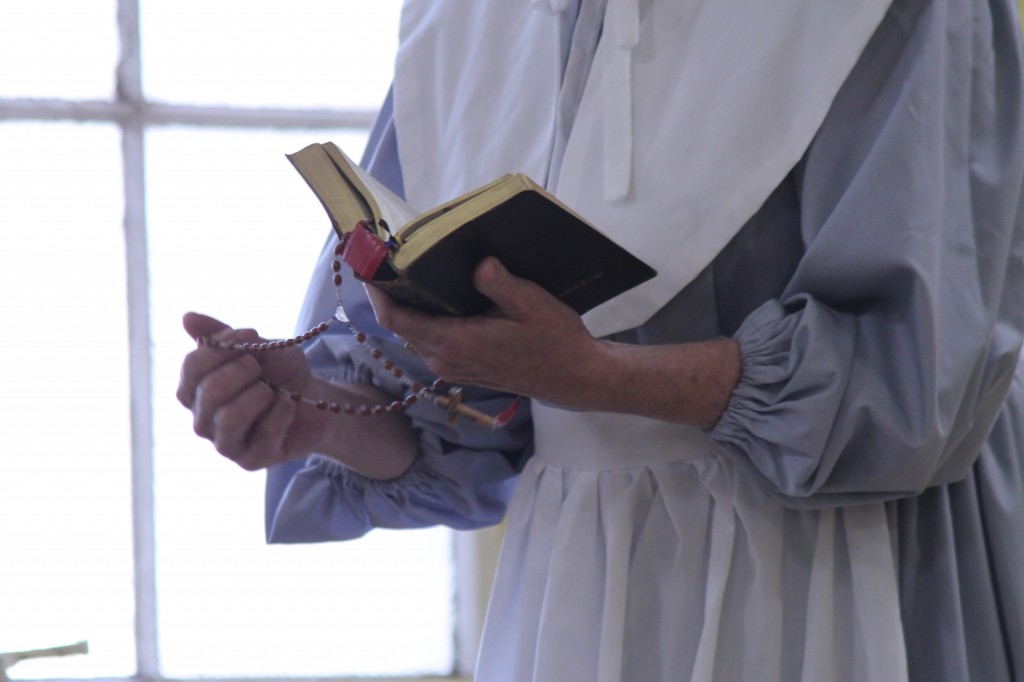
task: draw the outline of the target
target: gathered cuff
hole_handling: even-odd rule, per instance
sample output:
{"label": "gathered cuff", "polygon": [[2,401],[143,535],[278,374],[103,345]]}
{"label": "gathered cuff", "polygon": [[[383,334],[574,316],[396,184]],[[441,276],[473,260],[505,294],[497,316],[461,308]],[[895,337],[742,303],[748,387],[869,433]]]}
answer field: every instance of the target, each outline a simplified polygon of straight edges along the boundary
{"label": "gathered cuff", "polygon": [[503,456],[459,450],[445,454],[442,440],[431,433],[422,433],[420,452],[405,473],[392,479],[380,480],[367,477],[326,456],[312,455],[293,476],[278,504],[268,531],[268,541],[291,543],[349,539],[361,536],[374,528],[415,528],[442,525],[457,529],[479,528],[501,522],[516,473]]}
{"label": "gathered cuff", "polygon": [[782,305],[765,305],[747,318],[732,338],[739,344],[741,359],[741,375],[724,412],[716,425],[708,431],[714,440],[728,442],[747,437],[741,435],[750,431],[752,423],[763,420],[777,401],[780,390],[793,376],[793,356],[792,349],[799,323],[799,316],[783,314]]}
{"label": "gathered cuff", "polygon": [[[407,471],[391,479],[381,480],[366,477],[327,455],[314,454],[305,460],[275,467],[268,480],[267,541],[290,543],[341,540],[359,537],[374,528],[412,528],[441,525],[459,529],[477,528],[498,523],[502,519],[519,465],[528,455],[530,437],[528,404],[523,406],[508,427],[495,431],[473,425],[449,424],[446,410],[431,400],[419,400],[404,410],[418,436],[418,453]],[[319,377],[331,381],[373,385],[397,400],[408,390],[404,381],[396,378],[351,337],[326,335],[306,351]],[[508,405],[509,396],[467,387],[463,392],[465,402],[490,414]],[[401,362],[407,374],[426,384],[433,380],[419,358],[411,356]],[[392,341],[373,340],[391,358],[406,353]]]}

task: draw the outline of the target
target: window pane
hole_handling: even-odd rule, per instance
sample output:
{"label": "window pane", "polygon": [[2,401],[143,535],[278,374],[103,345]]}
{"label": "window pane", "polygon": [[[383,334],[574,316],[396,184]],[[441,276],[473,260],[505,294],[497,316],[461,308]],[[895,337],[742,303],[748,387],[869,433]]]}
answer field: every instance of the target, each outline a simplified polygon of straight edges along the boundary
{"label": "window pane", "polygon": [[127,676],[134,673],[130,453],[126,309],[119,136],[116,128],[100,125],[4,124],[0,128],[0,273],[3,302],[0,336],[8,341],[0,406],[4,426],[0,478],[0,652],[62,645],[88,640],[92,651],[86,656],[20,662],[11,672],[19,677]]}
{"label": "window pane", "polygon": [[265,0],[178,0],[174,2],[144,3],[141,13],[144,83],[149,98],[162,101],[261,106],[376,108],[381,103],[390,80],[397,40],[399,0],[294,0],[288,3]]}
{"label": "window pane", "polygon": [[4,0],[0,5],[0,65],[0,97],[57,97],[69,99],[109,99],[113,93],[118,47],[116,0]]}
{"label": "window pane", "polygon": [[233,325],[254,327],[267,336],[289,336],[315,260],[331,226],[322,207],[283,155],[314,141],[331,139],[358,158],[363,136],[319,132],[284,134],[167,129],[150,131],[146,141],[155,353],[158,592],[163,673],[171,677],[384,674],[449,671],[452,658],[450,534],[442,530],[373,533],[358,541],[308,546],[266,546],[263,537],[263,475],[244,473],[192,433],[190,414],[173,399],[181,358],[195,345],[180,328],[181,313],[192,308],[218,316]]}

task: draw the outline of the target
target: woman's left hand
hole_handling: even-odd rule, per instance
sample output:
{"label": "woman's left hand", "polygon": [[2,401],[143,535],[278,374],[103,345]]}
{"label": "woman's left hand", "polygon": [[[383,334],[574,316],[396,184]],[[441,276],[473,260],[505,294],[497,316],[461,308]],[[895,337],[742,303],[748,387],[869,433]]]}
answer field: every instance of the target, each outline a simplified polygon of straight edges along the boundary
{"label": "woman's left hand", "polygon": [[487,258],[475,269],[476,288],[494,303],[494,308],[483,316],[461,318],[430,315],[399,304],[378,289],[367,287],[379,322],[412,345],[432,371],[449,382],[481,386],[567,405],[574,404],[574,392],[582,378],[593,375],[599,368],[602,344],[589,333],[578,314],[535,283],[512,276],[496,258]]}

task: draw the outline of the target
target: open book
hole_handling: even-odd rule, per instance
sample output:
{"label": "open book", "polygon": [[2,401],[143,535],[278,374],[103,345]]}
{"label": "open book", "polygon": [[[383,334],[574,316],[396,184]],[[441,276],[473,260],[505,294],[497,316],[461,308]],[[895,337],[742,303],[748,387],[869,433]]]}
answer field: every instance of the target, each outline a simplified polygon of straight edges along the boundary
{"label": "open book", "polygon": [[397,299],[431,313],[463,316],[483,314],[492,304],[473,285],[473,271],[485,256],[496,256],[513,275],[534,281],[578,312],[584,312],[655,276],[655,271],[608,238],[523,174],[510,174],[421,214],[356,165],[333,142],[311,144],[287,157],[323,204],[336,232],[346,241],[342,257],[360,279],[372,283]]}

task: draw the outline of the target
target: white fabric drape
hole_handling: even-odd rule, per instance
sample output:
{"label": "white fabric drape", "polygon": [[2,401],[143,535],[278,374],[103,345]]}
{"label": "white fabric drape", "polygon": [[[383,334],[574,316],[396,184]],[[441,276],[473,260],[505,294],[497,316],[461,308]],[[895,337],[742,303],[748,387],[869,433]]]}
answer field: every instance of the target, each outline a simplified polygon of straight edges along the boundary
{"label": "white fabric drape", "polygon": [[[907,679],[892,542],[882,504],[808,511],[788,510],[725,461],[699,430],[625,415],[570,413],[535,405],[538,453],[523,472],[514,496],[476,678],[479,682],[589,680],[632,682],[750,680],[798,682],[899,682]],[[675,447],[658,447],[670,438]]]}
{"label": "white fabric drape", "polygon": [[696,276],[744,224],[799,159],[821,123],[832,100],[886,10],[888,0],[828,4],[809,0],[768,0],[753,5],[739,0],[695,0],[647,3],[641,13],[637,0],[607,0],[603,31],[557,176],[548,178],[563,64],[563,38],[557,13],[569,5],[564,2],[465,2],[461,0],[407,0],[403,13],[394,93],[399,152],[409,203],[424,209],[488,182],[508,171],[524,172],[554,191],[561,199],[659,272],[659,276],[590,312],[584,319],[593,334],[602,335],[641,325]]}
{"label": "white fabric drape", "polygon": [[[735,0],[608,0],[578,108],[563,145],[555,144],[561,92],[581,83],[563,83],[566,44],[559,15],[573,4],[564,0],[485,2],[406,0],[393,96],[398,147],[407,197],[414,206],[429,207],[512,171],[526,172],[659,272],[658,277],[590,312],[583,319],[598,336],[638,326],[650,318],[706,267],[800,159],[889,3],[885,0],[838,3],[792,0],[752,3]],[[898,682],[906,677],[891,541],[882,505],[812,511],[788,510],[732,468],[698,430],[630,416],[567,412],[534,405],[536,451],[517,486],[476,677],[481,682],[723,680]]]}

